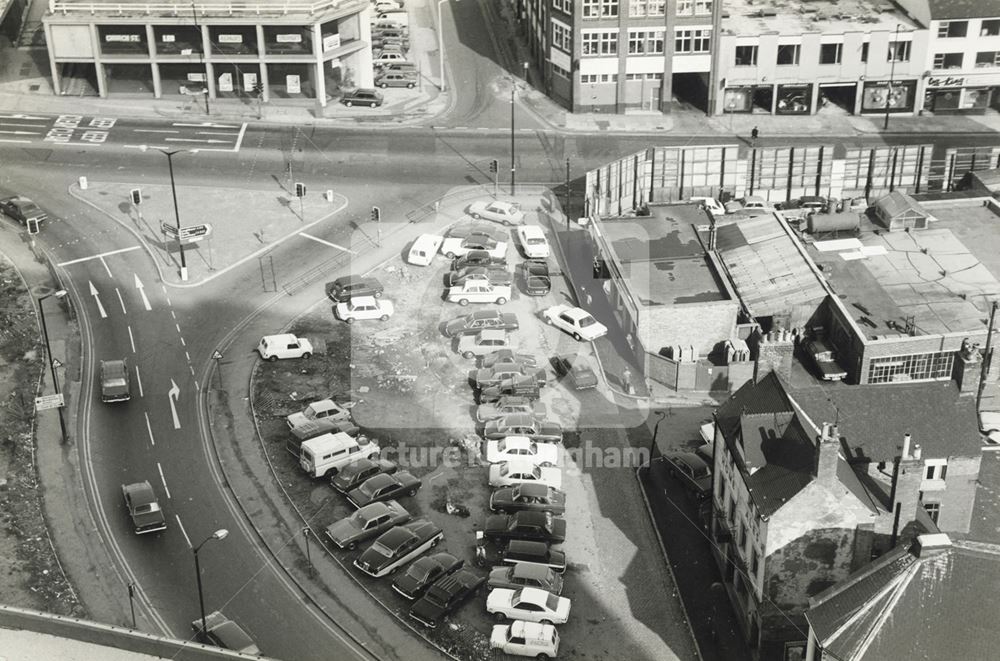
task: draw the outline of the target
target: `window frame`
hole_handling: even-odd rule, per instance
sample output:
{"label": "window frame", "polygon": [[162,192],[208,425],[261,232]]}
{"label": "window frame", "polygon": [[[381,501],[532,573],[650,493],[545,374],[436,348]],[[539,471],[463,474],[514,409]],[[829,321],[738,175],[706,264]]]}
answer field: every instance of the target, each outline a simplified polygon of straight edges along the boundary
{"label": "window frame", "polygon": [[655,55],[663,55],[665,51],[665,29],[661,28],[630,28],[628,32],[628,39],[627,54],[640,56]]}
{"label": "window frame", "polygon": [[912,42],[908,40],[889,41],[888,45],[887,62],[909,62],[911,54]]}
{"label": "window frame", "polygon": [[[976,59],[974,64],[975,68],[1000,67],[1000,51],[981,51],[976,53]],[[985,62],[981,61],[981,57],[984,56],[991,56],[989,62]]]}
{"label": "window frame", "polygon": [[[933,56],[932,70],[945,70],[960,69],[964,68],[964,52],[959,51],[960,52],[935,53]],[[958,66],[948,66],[948,59],[958,57]]]}
{"label": "window frame", "polygon": [[[675,28],[674,35],[674,52],[678,54],[699,54],[710,53],[711,45],[712,32],[711,28]],[[703,46],[699,51],[698,46]]]}
{"label": "window frame", "polygon": [[[618,47],[619,35],[617,29],[606,29],[604,30],[587,30],[581,32],[581,57],[609,57],[618,55]],[[589,47],[593,49],[593,52],[588,52]]]}
{"label": "window frame", "polygon": [[[838,42],[836,43],[825,43],[820,45],[819,64],[825,66],[842,64],[843,50],[843,42]],[[833,61],[825,62],[824,57],[825,52],[830,47],[834,47],[835,49]]]}
{"label": "window frame", "polygon": [[[797,66],[800,64],[801,50],[801,44],[779,44],[777,48],[775,62],[776,66]],[[790,62],[783,62],[781,61],[783,53],[787,52],[787,49],[792,49],[793,56]]]}
{"label": "window frame", "polygon": [[[968,36],[969,21],[965,19],[956,20],[942,21],[938,24],[937,34],[937,38],[963,38]],[[955,29],[953,34],[953,27]]]}
{"label": "window frame", "polygon": [[[753,45],[737,45],[734,49],[734,67],[741,67],[745,66],[748,67],[757,66],[758,62],[759,46],[755,44]],[[740,49],[751,49],[752,57],[750,63],[744,63],[740,62]]]}
{"label": "window frame", "polygon": [[568,54],[572,54],[572,28],[569,26],[553,18],[551,22],[552,45],[559,50]]}
{"label": "window frame", "polygon": [[980,27],[980,32],[979,36],[1000,36],[1000,19],[982,19]]}

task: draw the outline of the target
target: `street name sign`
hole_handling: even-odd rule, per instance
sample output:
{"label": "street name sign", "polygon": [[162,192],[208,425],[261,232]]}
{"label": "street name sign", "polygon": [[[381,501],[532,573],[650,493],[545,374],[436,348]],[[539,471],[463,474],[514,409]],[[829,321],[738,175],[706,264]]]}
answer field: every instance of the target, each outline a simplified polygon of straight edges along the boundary
{"label": "street name sign", "polygon": [[46,410],[56,408],[60,408],[64,406],[64,398],[62,393],[57,394],[41,396],[35,398],[35,410],[38,411]]}

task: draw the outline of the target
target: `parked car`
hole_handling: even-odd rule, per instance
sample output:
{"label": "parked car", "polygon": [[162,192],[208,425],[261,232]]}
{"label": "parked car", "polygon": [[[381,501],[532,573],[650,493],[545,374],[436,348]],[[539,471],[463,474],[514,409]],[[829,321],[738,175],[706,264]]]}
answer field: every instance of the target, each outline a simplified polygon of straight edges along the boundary
{"label": "parked car", "polygon": [[465,238],[476,234],[486,235],[497,241],[506,241],[508,237],[507,231],[498,229],[491,224],[483,222],[467,222],[451,226],[446,232],[446,236],[454,238]]}
{"label": "parked car", "polygon": [[373,502],[359,509],[349,516],[339,520],[328,526],[325,530],[327,537],[339,548],[352,550],[360,543],[378,535],[392,527],[406,523],[410,520],[411,516],[396,500],[389,500],[384,502]]}
{"label": "parked car", "polygon": [[505,268],[499,265],[490,265],[486,266],[475,266],[465,267],[457,271],[452,271],[446,274],[446,285],[450,287],[453,286],[460,286],[470,281],[485,281],[494,285],[511,285],[513,278],[512,274]]}
{"label": "parked car", "polygon": [[[351,107],[357,105],[367,106],[374,108],[381,106],[384,100],[382,93],[374,89],[361,88],[344,93],[340,101],[344,106]],[[385,56],[396,56],[401,60],[406,58],[396,53],[386,53]]]}
{"label": "parked car", "polygon": [[399,471],[391,474],[383,473],[374,476],[365,481],[362,485],[350,491],[347,495],[349,502],[356,507],[360,508],[372,502],[382,501],[403,496],[415,496],[423,482],[408,471]]}
{"label": "parked car", "polygon": [[161,531],[166,529],[166,520],[158,501],[154,490],[148,480],[121,486],[124,501],[136,534],[143,534]]}
{"label": "parked car", "polygon": [[566,494],[558,489],[543,484],[529,483],[522,483],[497,489],[491,494],[489,505],[490,511],[505,513],[511,513],[519,511],[546,511],[555,514],[562,514],[566,508]]}
{"label": "parked car", "polygon": [[40,223],[49,218],[48,214],[29,198],[15,195],[0,200],[0,210],[4,214],[21,224],[26,226],[29,219]]}
{"label": "parked car", "polygon": [[512,396],[502,396],[498,402],[478,405],[476,411],[476,420],[481,423],[515,413],[524,413],[536,416],[543,417],[547,414],[547,407],[542,403],[533,401],[524,397],[510,395]]}
{"label": "parked car", "polygon": [[381,297],[384,291],[384,286],[376,278],[348,275],[336,279],[326,284],[326,290],[328,297],[337,302],[345,302],[353,297],[368,296],[377,298]]}
{"label": "parked car", "polygon": [[521,225],[524,221],[524,215],[518,204],[508,202],[491,200],[473,202],[468,209],[468,214],[477,219],[481,218],[500,223],[504,225]]}
{"label": "parked car", "polygon": [[483,531],[486,537],[496,539],[520,539],[557,544],[565,541],[566,533],[566,523],[565,519],[555,518],[550,512],[534,511],[520,511],[510,515],[502,514],[491,515],[487,520]]}
{"label": "parked car", "polygon": [[437,545],[443,537],[442,530],[428,520],[418,519],[391,529],[379,536],[372,545],[355,560],[354,566],[370,576],[381,577],[396,571],[399,567]]}
{"label": "parked car", "polygon": [[389,11],[403,9],[404,3],[398,0],[377,0],[374,5],[374,8],[377,13],[381,13]]}
{"label": "parked car", "polygon": [[520,375],[511,378],[502,380],[498,385],[486,387],[480,390],[478,400],[480,404],[495,403],[505,396],[519,396],[531,400],[537,400],[541,394],[537,379],[530,375]]}
{"label": "parked car", "polygon": [[524,587],[533,587],[545,590],[559,596],[563,588],[563,577],[548,566],[520,563],[515,565],[494,567],[489,573],[487,585],[489,589],[501,588],[506,589],[518,589]]}
{"label": "parked car", "polygon": [[554,624],[562,624],[567,622],[571,607],[570,600],[537,588],[527,588],[513,589],[495,589],[488,595],[486,609],[499,620],[509,619]]}
{"label": "parked car", "polygon": [[455,258],[452,262],[451,269],[456,271],[469,266],[478,266],[499,265],[506,266],[506,256],[497,257],[485,250],[471,250],[463,256]]}
{"label": "parked car", "polygon": [[290,435],[286,439],[286,448],[297,460],[300,456],[302,443],[327,433],[334,433],[342,432],[352,437],[357,437],[360,431],[359,427],[350,420],[324,418],[320,420],[306,422],[293,428]]}
{"label": "parked car", "polygon": [[550,467],[541,467],[530,460],[522,459],[504,461],[489,466],[489,486],[494,487],[501,487],[512,486],[516,484],[527,483],[539,484],[557,489],[561,488],[562,471],[558,468]]}
{"label": "parked car", "polygon": [[550,246],[541,227],[534,225],[520,225],[516,231],[516,235],[521,246],[522,251],[526,258],[533,259],[544,259],[550,256]]}
{"label": "parked car", "polygon": [[539,443],[523,436],[508,436],[497,440],[490,440],[486,442],[486,461],[491,464],[514,459],[530,459],[540,466],[556,466],[560,460],[560,451],[557,445],[552,443]]}
{"label": "parked car", "polygon": [[478,369],[475,374],[476,389],[480,389],[495,386],[505,380],[521,375],[534,377],[539,387],[543,387],[547,381],[545,369],[529,367],[520,363],[497,363],[491,367]]}
{"label": "parked car", "polygon": [[553,625],[517,620],[509,624],[498,624],[493,626],[490,639],[490,647],[506,654],[531,657],[544,661],[558,656],[560,641],[559,633]]}
{"label": "parked car", "polygon": [[405,55],[399,52],[381,49],[374,53],[372,61],[373,67],[379,68],[387,64],[407,61]]}
{"label": "parked car", "polygon": [[587,312],[581,308],[569,306],[564,304],[559,304],[543,310],[543,316],[546,322],[559,328],[579,341],[593,341],[607,334],[607,328],[602,324],[598,322]]}
{"label": "parked car", "polygon": [[687,452],[668,452],[663,454],[662,459],[667,465],[667,470],[670,475],[679,479],[687,490],[699,498],[707,498],[712,492],[712,478],[710,468],[703,460],[693,453]]}
{"label": "parked car", "polygon": [[381,66],[381,73],[397,72],[409,74],[415,77],[418,75],[418,70],[416,64],[412,62],[405,61],[401,62],[392,62]]}
{"label": "parked car", "polygon": [[409,615],[419,622],[431,628],[435,628],[441,620],[455,611],[466,601],[479,591],[487,580],[467,568],[462,568],[452,574],[442,577],[429,587],[423,596],[412,605],[409,611]]}
{"label": "parked car", "polygon": [[342,469],[348,465],[363,458],[373,459],[378,457],[381,451],[377,441],[363,436],[354,437],[345,432],[325,433],[301,443],[299,457],[299,467],[313,478],[332,478]]}
{"label": "parked car", "polygon": [[279,334],[262,337],[256,350],[261,358],[272,362],[281,359],[293,359],[298,358],[309,359],[314,351],[310,341],[305,338],[299,338],[292,334]]}
{"label": "parked car", "polygon": [[689,202],[695,203],[708,210],[711,211],[714,216],[720,216],[725,215],[726,211],[725,207],[716,199],[712,197],[694,196],[688,199]]}
{"label": "parked car", "polygon": [[446,552],[442,552],[420,558],[410,565],[405,572],[395,579],[392,586],[395,591],[407,599],[412,600],[419,598],[435,581],[456,571],[464,566],[464,560],[460,560]]}
{"label": "parked car", "polygon": [[310,422],[315,422],[323,420],[337,421],[350,419],[350,413],[347,409],[330,399],[324,399],[310,403],[300,412],[295,412],[286,416],[286,422],[289,428],[293,430]]}
{"label": "parked car", "polygon": [[557,373],[564,377],[575,390],[594,388],[598,385],[599,381],[597,374],[591,366],[588,357],[581,355],[565,355],[553,357],[552,362]]}
{"label": "parked car", "polygon": [[464,255],[473,250],[480,250],[487,251],[493,259],[504,259],[507,251],[507,243],[503,241],[498,241],[488,234],[482,233],[475,233],[463,238],[453,237],[446,237],[440,248],[442,254],[451,259]]}
{"label": "parked car", "polygon": [[520,269],[523,287],[525,293],[532,296],[543,296],[547,294],[551,291],[551,277],[548,263],[543,260],[528,259],[520,264]]}
{"label": "parked car", "polygon": [[393,315],[395,309],[391,300],[366,296],[352,298],[346,301],[337,303],[334,309],[334,313],[337,318],[350,324],[357,320],[370,320],[375,319],[385,322]]}
{"label": "parked car", "polygon": [[536,441],[547,442],[562,442],[563,429],[560,424],[538,418],[528,414],[511,414],[506,416],[487,422],[484,428],[483,436],[487,439],[498,439],[513,435],[525,436]]}
{"label": "parked car", "polygon": [[331,486],[336,490],[345,494],[360,486],[369,479],[381,474],[394,474],[398,469],[397,465],[392,461],[374,458],[364,458],[349,464],[340,470],[331,480]]}
{"label": "parked car", "polygon": [[843,380],[847,376],[847,372],[838,363],[834,352],[823,339],[814,338],[803,343],[803,349],[807,355],[811,358],[822,380],[833,381]]}
{"label": "parked car", "polygon": [[100,361],[99,375],[101,387],[101,398],[104,403],[127,401],[131,398],[130,381],[130,374],[126,358],[118,360]]}
{"label": "parked car", "polygon": [[489,353],[495,350],[508,347],[510,343],[508,331],[497,329],[486,329],[473,334],[459,336],[457,347],[457,352],[465,358],[471,358]]}
{"label": "parked car", "polygon": [[515,313],[503,312],[496,308],[477,310],[477,311],[455,318],[446,323],[444,330],[445,337],[453,337],[474,334],[486,329],[509,331],[519,330],[519,322]]}
{"label": "parked car", "polygon": [[442,236],[433,234],[425,233],[416,238],[410,248],[407,255],[407,262],[414,265],[423,266],[429,266],[432,262],[434,257],[437,253],[444,239]]}
{"label": "parked car", "polygon": [[564,553],[543,542],[520,540],[512,540],[508,542],[487,539],[482,530],[476,532],[476,547],[475,552],[476,564],[481,567],[508,564],[512,565],[527,564],[547,567],[560,574],[566,570],[566,557]]}
{"label": "parked car", "polygon": [[205,616],[204,629],[200,618],[192,622],[192,627],[199,641],[206,644],[251,655],[260,655],[260,650],[247,633],[237,624],[217,610]]}
{"label": "parked car", "polygon": [[465,306],[471,303],[494,303],[501,306],[511,299],[511,287],[507,285],[491,285],[487,282],[466,282],[463,286],[447,288],[446,300]]}
{"label": "parked car", "polygon": [[535,356],[531,354],[514,352],[512,349],[499,349],[481,357],[480,368],[488,368],[500,363],[516,363],[528,367],[533,367],[537,366],[537,360]]}

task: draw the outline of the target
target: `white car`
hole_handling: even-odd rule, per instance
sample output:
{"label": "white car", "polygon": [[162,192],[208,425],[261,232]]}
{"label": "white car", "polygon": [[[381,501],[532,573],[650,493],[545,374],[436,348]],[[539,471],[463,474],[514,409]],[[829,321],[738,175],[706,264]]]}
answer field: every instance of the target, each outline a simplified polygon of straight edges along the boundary
{"label": "white car", "polygon": [[562,473],[560,469],[551,467],[541,467],[532,459],[519,458],[513,459],[490,465],[489,470],[489,485],[494,488],[526,483],[541,484],[557,489],[561,488]]}
{"label": "white car", "polygon": [[550,307],[543,311],[543,315],[547,323],[555,326],[566,332],[579,341],[592,341],[607,334],[607,327],[597,321],[587,312],[581,308],[560,304]]}
{"label": "white car", "polygon": [[323,399],[311,403],[302,411],[289,414],[286,419],[289,428],[294,430],[296,428],[320,420],[328,420],[333,421],[350,419],[350,411],[330,399]]}
{"label": "white car", "polygon": [[394,0],[378,0],[374,5],[376,12],[379,13],[390,11],[399,10],[403,8],[402,3]]}
{"label": "white car", "polygon": [[522,225],[515,230],[525,256],[530,259],[543,259],[550,257],[550,246],[541,227],[534,225]]}
{"label": "white car", "polygon": [[468,209],[469,215],[476,219],[482,218],[507,225],[518,225],[524,223],[524,215],[518,204],[507,202],[490,200],[488,201],[478,201],[471,204]]}
{"label": "white car", "polygon": [[491,353],[496,350],[510,347],[510,341],[507,331],[500,329],[485,329],[473,334],[467,334],[459,337],[457,349],[459,354],[466,358],[470,358]]}
{"label": "white car", "polygon": [[507,242],[498,241],[489,235],[481,233],[475,233],[465,237],[448,237],[444,239],[440,249],[441,253],[451,259],[462,256],[473,250],[485,250],[491,258],[498,260],[505,259],[507,250]]}
{"label": "white car", "polygon": [[511,298],[511,285],[492,285],[488,282],[478,281],[467,281],[464,285],[447,288],[447,300],[465,306],[471,303],[495,303],[500,306],[504,304]]}
{"label": "white car", "polygon": [[508,589],[495,589],[487,596],[486,611],[495,615],[498,620],[508,619],[549,624],[562,624],[567,622],[572,602],[567,598],[558,596],[538,588],[525,587],[516,590]]}
{"label": "white car", "polygon": [[313,348],[310,341],[305,338],[299,338],[292,334],[277,334],[279,335],[264,336],[260,341],[256,350],[262,359],[268,360],[273,362],[279,359],[310,358],[313,352]]}
{"label": "white car", "polygon": [[689,202],[695,203],[700,205],[704,208],[709,210],[714,216],[721,216],[726,214],[726,209],[718,200],[712,197],[694,196],[688,199]]}
{"label": "white car", "polygon": [[557,658],[560,640],[556,627],[550,624],[542,624],[517,620],[508,625],[504,624],[494,625],[490,639],[490,648],[499,650],[506,654],[531,657],[539,659]]}
{"label": "white car", "polygon": [[508,436],[499,440],[491,440],[487,442],[486,457],[488,463],[492,464],[510,460],[529,459],[539,467],[550,467],[559,463],[559,445],[551,443],[538,443],[525,436]]}
{"label": "white car", "polygon": [[376,319],[386,321],[392,316],[394,309],[392,302],[383,298],[376,299],[370,296],[364,296],[349,299],[336,305],[334,314],[339,319],[352,324],[355,320]]}

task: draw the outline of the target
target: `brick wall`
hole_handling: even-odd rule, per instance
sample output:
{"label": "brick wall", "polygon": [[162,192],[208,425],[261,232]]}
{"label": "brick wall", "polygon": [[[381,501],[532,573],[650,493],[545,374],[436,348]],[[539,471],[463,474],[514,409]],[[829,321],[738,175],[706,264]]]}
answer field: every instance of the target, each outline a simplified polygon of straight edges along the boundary
{"label": "brick wall", "polygon": [[718,302],[695,303],[672,306],[656,306],[641,309],[639,313],[639,336],[641,343],[655,353],[662,347],[675,345],[694,346],[698,355],[703,356],[709,354],[716,344],[734,337],[738,304],[734,301],[716,301]]}

